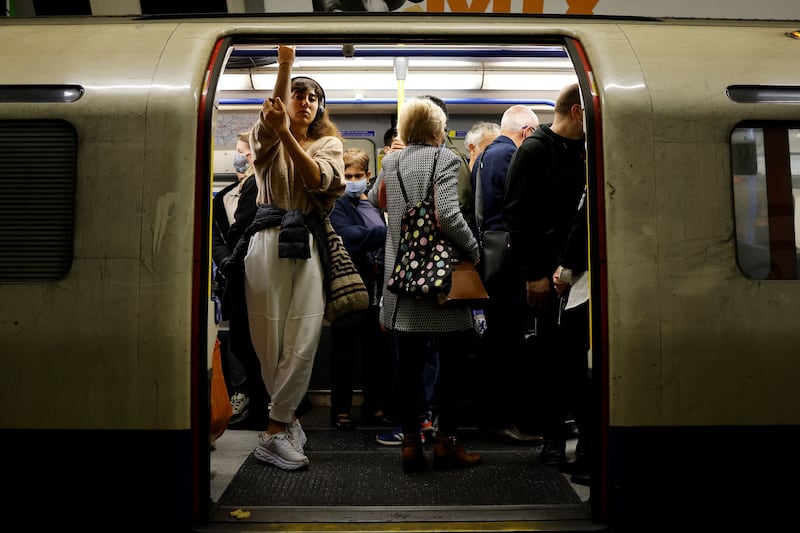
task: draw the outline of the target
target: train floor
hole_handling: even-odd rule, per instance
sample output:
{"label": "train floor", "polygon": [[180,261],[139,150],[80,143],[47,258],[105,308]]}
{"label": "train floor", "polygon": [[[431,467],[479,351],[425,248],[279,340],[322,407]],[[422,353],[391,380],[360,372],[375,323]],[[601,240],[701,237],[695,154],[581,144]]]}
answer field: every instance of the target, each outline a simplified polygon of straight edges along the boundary
{"label": "train floor", "polygon": [[[246,521],[252,523],[295,522],[480,522],[548,521],[552,524],[585,524],[589,516],[589,487],[570,483],[570,476],[538,462],[541,446],[505,444],[486,436],[475,428],[463,427],[459,435],[469,451],[482,454],[482,464],[474,468],[443,472],[431,470],[417,475],[402,474],[399,447],[376,444],[375,434],[392,428],[357,425],[355,429],[344,432],[330,426],[330,408],[315,401],[313,408],[301,420],[308,438],[305,450],[310,462],[308,469],[287,471],[259,463],[252,454],[260,430],[251,426],[243,430],[231,425],[217,440],[211,455],[211,476],[212,522],[235,522],[239,510],[249,513]],[[576,440],[570,440],[567,449],[568,457],[573,457]],[[425,443],[426,454],[430,459],[432,444]]]}

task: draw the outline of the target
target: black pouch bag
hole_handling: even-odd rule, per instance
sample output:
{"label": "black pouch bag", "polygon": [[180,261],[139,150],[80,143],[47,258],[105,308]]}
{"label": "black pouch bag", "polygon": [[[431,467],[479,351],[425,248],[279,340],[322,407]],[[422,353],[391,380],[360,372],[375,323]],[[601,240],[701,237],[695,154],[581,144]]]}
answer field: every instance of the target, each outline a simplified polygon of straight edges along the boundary
{"label": "black pouch bag", "polygon": [[310,259],[309,232],[304,221],[304,215],[298,208],[287,212],[283,217],[281,221],[281,228],[279,234],[278,252],[280,258]]}

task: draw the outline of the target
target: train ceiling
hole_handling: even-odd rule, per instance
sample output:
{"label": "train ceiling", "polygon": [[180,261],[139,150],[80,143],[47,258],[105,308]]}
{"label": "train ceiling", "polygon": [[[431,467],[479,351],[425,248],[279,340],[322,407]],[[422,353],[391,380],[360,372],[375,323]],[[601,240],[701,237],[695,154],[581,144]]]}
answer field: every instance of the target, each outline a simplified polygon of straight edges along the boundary
{"label": "train ceiling", "polygon": [[[573,66],[564,48],[557,45],[523,46],[396,46],[345,45],[341,46],[298,46],[292,74],[313,77],[324,87],[329,103],[335,104],[336,111],[350,113],[383,113],[396,108],[397,97],[406,98],[422,94],[435,94],[448,102],[448,107],[459,113],[460,107],[480,105],[488,113],[494,113],[516,103],[528,104],[539,110],[551,110],[556,95],[562,87],[577,80]],[[220,84],[221,104],[225,106],[255,105],[273,88],[277,70],[275,47],[237,45],[231,52]]]}

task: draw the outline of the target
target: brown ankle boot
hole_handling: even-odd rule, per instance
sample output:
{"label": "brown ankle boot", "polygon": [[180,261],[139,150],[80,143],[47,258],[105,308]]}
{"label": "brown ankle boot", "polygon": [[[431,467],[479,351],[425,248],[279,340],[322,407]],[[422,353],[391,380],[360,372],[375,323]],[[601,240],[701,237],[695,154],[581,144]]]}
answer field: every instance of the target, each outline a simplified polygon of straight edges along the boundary
{"label": "brown ankle boot", "polygon": [[475,466],[481,463],[481,455],[473,453],[468,453],[458,441],[455,436],[445,437],[435,437],[435,445],[433,449],[433,467],[437,470],[443,470]]}
{"label": "brown ankle boot", "polygon": [[402,463],[404,473],[409,474],[420,472],[427,469],[427,465],[424,454],[421,437],[418,435],[404,436],[402,443]]}

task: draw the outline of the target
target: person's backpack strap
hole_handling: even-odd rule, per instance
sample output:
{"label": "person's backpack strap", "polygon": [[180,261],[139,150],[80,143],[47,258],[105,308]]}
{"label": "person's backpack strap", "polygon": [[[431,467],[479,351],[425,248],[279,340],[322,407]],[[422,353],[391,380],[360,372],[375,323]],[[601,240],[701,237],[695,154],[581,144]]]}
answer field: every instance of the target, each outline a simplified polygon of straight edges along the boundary
{"label": "person's backpack strap", "polygon": [[[435,153],[427,192],[426,193],[426,197],[430,195],[432,196],[435,172],[439,155],[441,151],[441,147],[439,147]],[[406,210],[411,208],[410,202],[400,173],[400,158],[398,155],[397,168],[397,176],[399,184],[406,206]]]}

